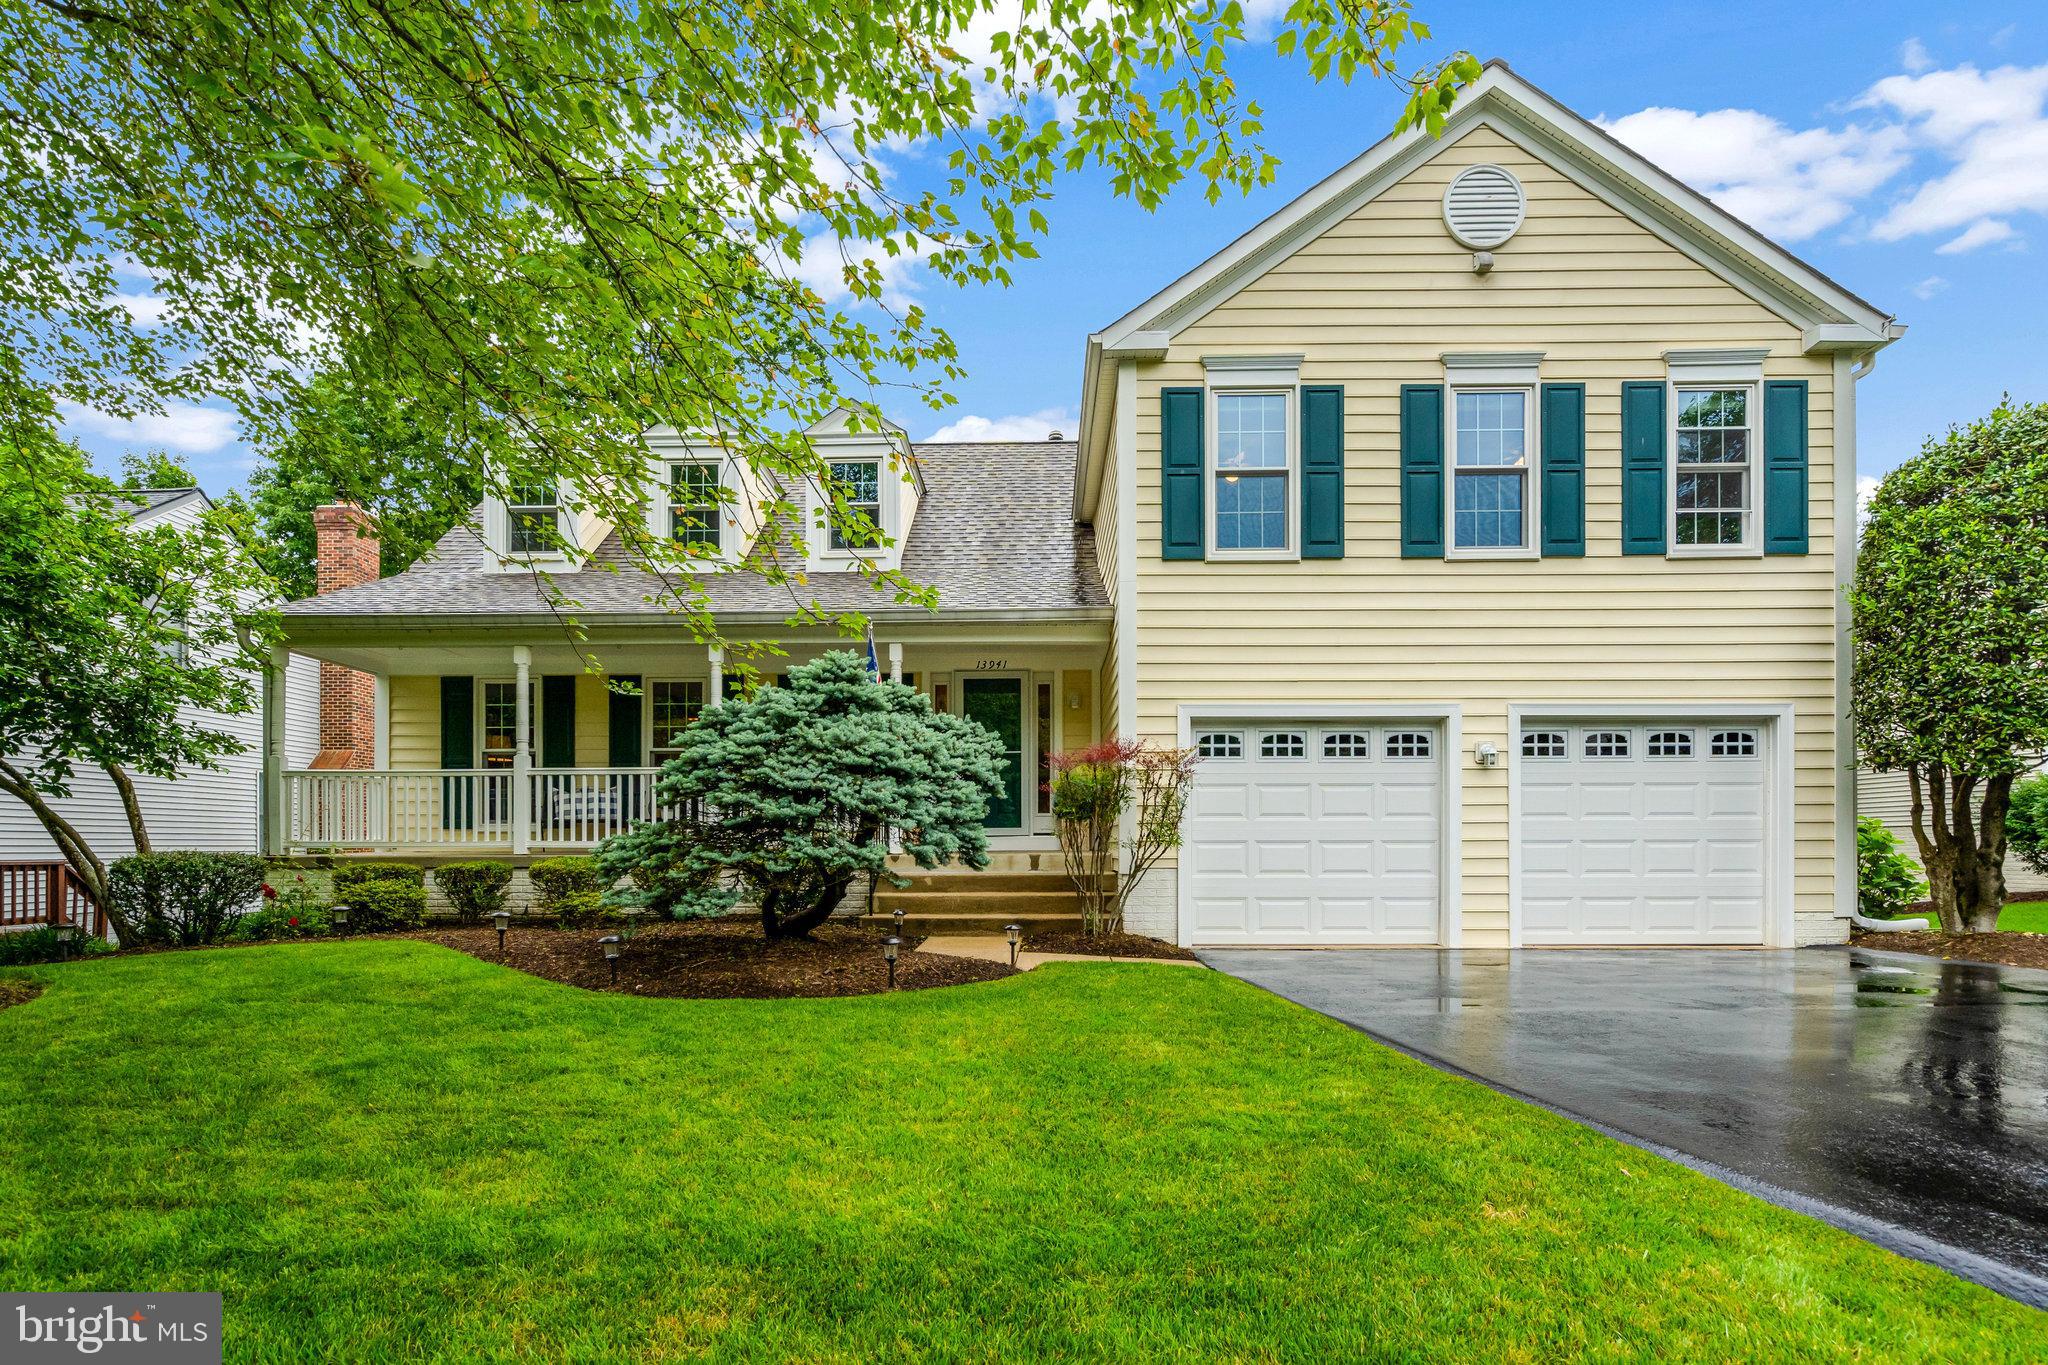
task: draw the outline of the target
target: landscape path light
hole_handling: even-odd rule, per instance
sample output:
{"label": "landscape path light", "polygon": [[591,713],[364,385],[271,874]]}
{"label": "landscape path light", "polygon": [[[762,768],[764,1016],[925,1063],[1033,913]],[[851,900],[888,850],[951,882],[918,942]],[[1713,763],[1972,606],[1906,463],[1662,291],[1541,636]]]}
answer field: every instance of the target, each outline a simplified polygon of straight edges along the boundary
{"label": "landscape path light", "polygon": [[892,911],[894,922],[894,934],[901,939],[904,933],[906,911],[900,907]]}
{"label": "landscape path light", "polygon": [[899,936],[891,935],[883,940],[882,947],[888,970],[888,989],[895,990],[898,958],[903,940]]}
{"label": "landscape path light", "polygon": [[506,938],[510,917],[510,911],[500,910],[493,913],[498,941],[498,949],[502,957],[505,953],[506,945]]}
{"label": "landscape path light", "polygon": [[345,937],[347,932],[350,915],[350,907],[345,904],[337,904],[332,910],[332,923],[337,935]]}
{"label": "landscape path light", "polygon": [[77,926],[70,923],[59,923],[53,926],[53,935],[58,947],[60,960],[68,961],[71,956],[73,946],[78,936]]}
{"label": "landscape path light", "polygon": [[1011,923],[1006,925],[1004,930],[1009,949],[1010,959],[1010,966],[1016,967],[1020,944],[1022,927],[1020,923]]}
{"label": "landscape path light", "polygon": [[616,985],[618,977],[618,960],[622,951],[622,939],[618,934],[604,936],[600,941],[610,972],[611,984]]}

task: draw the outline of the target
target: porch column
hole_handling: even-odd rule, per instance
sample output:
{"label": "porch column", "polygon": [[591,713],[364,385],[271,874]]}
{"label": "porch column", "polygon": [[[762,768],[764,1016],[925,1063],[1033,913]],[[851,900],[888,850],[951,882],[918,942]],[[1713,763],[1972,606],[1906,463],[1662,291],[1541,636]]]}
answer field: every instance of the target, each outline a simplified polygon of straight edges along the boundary
{"label": "porch column", "polygon": [[270,650],[262,681],[261,807],[259,851],[276,857],[285,851],[286,815],[284,778],[288,652],[280,646]]}
{"label": "porch column", "polygon": [[531,720],[531,702],[529,694],[531,651],[528,646],[514,646],[512,652],[515,671],[515,744],[513,755],[511,806],[512,820],[512,850],[515,855],[529,852],[532,825],[531,754],[528,739]]}
{"label": "porch column", "polygon": [[900,684],[903,680],[903,644],[898,641],[893,641],[888,644],[889,672],[890,681]]}
{"label": "porch column", "polygon": [[719,705],[723,698],[723,649],[718,646],[709,646],[707,650],[709,673],[709,679],[706,690],[707,705]]}

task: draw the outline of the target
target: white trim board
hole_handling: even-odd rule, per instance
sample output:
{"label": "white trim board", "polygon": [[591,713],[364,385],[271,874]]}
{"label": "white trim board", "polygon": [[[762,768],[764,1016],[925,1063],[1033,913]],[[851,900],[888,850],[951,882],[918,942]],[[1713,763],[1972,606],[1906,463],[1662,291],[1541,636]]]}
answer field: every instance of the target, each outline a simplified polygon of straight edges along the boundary
{"label": "white trim board", "polygon": [[[1335,704],[1182,704],[1176,711],[1177,746],[1191,749],[1193,722],[1250,720],[1411,721],[1440,728],[1443,754],[1440,772],[1439,844],[1439,948],[1456,948],[1462,946],[1462,898],[1460,877],[1462,862],[1462,707],[1456,704],[1419,705]],[[1182,875],[1177,851],[1175,867],[1176,891],[1176,944],[1190,945],[1193,911],[1190,899],[1190,879]]]}
{"label": "white trim board", "polygon": [[1529,722],[1607,720],[1622,722],[1667,720],[1718,721],[1755,724],[1762,727],[1766,758],[1765,844],[1766,848],[1764,947],[1795,947],[1794,894],[1794,851],[1796,820],[1794,709],[1792,703],[1700,702],[1509,703],[1505,760],[1508,788],[1508,947],[1522,947],[1521,844],[1521,733]]}

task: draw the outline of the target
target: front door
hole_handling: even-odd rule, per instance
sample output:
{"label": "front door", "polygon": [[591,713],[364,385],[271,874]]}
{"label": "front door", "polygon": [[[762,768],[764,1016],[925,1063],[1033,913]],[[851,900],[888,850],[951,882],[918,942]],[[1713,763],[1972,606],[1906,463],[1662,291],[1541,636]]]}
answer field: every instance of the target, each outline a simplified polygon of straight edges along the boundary
{"label": "front door", "polygon": [[1010,830],[1022,828],[1024,805],[1022,785],[1024,738],[1023,680],[1017,677],[969,676],[962,681],[962,715],[993,733],[1004,747],[999,766],[1003,783],[1002,792],[991,797],[984,823],[989,830]]}

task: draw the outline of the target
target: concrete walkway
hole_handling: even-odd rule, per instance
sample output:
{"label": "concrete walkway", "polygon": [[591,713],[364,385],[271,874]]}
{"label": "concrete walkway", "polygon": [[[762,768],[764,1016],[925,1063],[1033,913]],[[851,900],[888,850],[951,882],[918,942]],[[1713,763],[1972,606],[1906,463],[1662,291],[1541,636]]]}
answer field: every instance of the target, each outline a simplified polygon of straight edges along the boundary
{"label": "concrete walkway", "polygon": [[1209,964],[1349,1024],[1394,1047],[1653,1149],[1733,1184],[2037,1306],[2048,1306],[2048,973],[1846,947],[1812,950],[1204,951]]}
{"label": "concrete walkway", "polygon": [[[945,935],[925,938],[916,951],[1003,963],[1010,962],[1010,948],[1003,936]],[[1104,962],[1137,963],[1184,967],[1203,967],[1203,962],[1190,959],[1165,959],[1034,952],[1020,949],[1016,964],[1020,970],[1029,970],[1048,962]]]}

